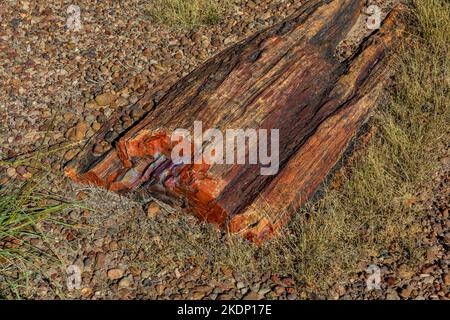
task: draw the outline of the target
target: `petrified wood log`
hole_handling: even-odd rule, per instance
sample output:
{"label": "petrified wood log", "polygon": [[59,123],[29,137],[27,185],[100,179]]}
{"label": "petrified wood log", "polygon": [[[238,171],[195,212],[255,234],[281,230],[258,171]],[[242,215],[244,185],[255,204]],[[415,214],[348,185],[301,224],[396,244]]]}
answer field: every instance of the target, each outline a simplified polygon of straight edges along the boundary
{"label": "petrified wood log", "polygon": [[[359,20],[364,1],[353,0],[319,1],[307,1],[298,13],[285,21],[223,51],[173,86],[157,103],[153,103],[153,93],[149,93],[133,107],[143,107],[148,113],[117,139],[111,149],[99,156],[92,151],[92,144],[102,141],[117,121],[117,116],[110,119],[86,148],[85,152],[66,167],[66,174],[77,182],[97,185],[124,194],[131,193],[143,196],[151,195],[230,231],[243,233],[249,239],[259,242],[272,234],[288,220],[289,216],[308,201],[334,167],[373,107],[385,76],[386,56],[401,32],[394,24],[399,11],[393,10],[384,21],[380,30],[375,31],[361,43],[344,60],[337,57],[337,49]],[[172,149],[179,143],[171,140],[172,133],[178,128],[193,129],[195,121],[201,121],[204,129],[214,128],[224,132],[228,129],[279,129],[279,172],[275,175],[261,175],[262,164],[236,164],[232,165],[204,162],[200,164],[178,163],[171,160]],[[205,143],[200,147],[204,150],[211,144]],[[252,146],[246,146],[247,155]]]}

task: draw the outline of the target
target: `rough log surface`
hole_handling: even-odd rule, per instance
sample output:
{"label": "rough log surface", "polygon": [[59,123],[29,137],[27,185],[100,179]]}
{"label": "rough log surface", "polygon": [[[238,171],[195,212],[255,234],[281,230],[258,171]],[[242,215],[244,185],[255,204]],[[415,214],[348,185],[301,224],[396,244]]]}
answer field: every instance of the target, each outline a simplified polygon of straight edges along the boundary
{"label": "rough log surface", "polygon": [[[131,192],[144,196],[151,195],[231,231],[243,233],[247,237],[259,243],[288,221],[289,217],[311,197],[337,162],[373,107],[385,77],[386,56],[400,32],[395,23],[398,12],[394,9],[383,23],[382,28],[366,39],[344,60],[338,58],[336,52],[339,45],[347,36],[360,17],[364,1],[351,0],[307,1],[298,13],[283,22],[225,50],[173,86],[158,103],[153,103],[153,93],[148,94],[137,104],[148,111],[145,116],[115,141],[113,148],[101,155],[93,154],[91,146],[66,168],[66,174],[77,182],[97,185],[123,194]],[[273,176],[260,175],[261,165],[228,165],[224,164],[176,165],[169,159],[174,145],[169,138],[176,128],[192,129],[195,121],[202,121],[203,129],[216,128],[223,132],[227,129],[279,129],[279,150],[280,172]],[[101,142],[117,120],[113,116],[92,140]]]}

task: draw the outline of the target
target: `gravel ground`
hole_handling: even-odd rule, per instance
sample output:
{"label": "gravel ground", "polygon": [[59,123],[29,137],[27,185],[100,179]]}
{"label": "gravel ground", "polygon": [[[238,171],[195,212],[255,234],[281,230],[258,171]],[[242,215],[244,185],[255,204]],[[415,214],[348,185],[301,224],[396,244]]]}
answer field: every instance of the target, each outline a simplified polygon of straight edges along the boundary
{"label": "gravel ground", "polygon": [[[217,25],[186,30],[176,30],[155,24],[148,18],[148,0],[120,1],[76,1],[81,8],[82,28],[79,32],[66,28],[67,11],[71,1],[26,1],[4,0],[0,8],[0,156],[14,161],[46,146],[39,160],[45,168],[51,170],[48,189],[53,192],[75,194],[79,201],[101,200],[109,204],[108,209],[94,214],[87,210],[72,210],[57,223],[43,223],[38,225],[45,237],[32,239],[32,244],[49,255],[35,262],[39,270],[32,273],[29,285],[18,289],[22,297],[45,299],[75,298],[92,299],[395,299],[449,299],[450,277],[448,271],[450,234],[449,205],[449,190],[450,169],[449,153],[442,161],[443,169],[435,175],[433,182],[414,205],[425,207],[427,214],[422,217],[423,234],[418,240],[418,246],[426,250],[427,262],[419,270],[411,269],[392,252],[375,253],[372,262],[381,269],[381,289],[366,291],[367,264],[361,266],[361,271],[350,278],[341,279],[326,290],[319,290],[285,276],[266,273],[247,276],[226,267],[217,271],[187,259],[167,262],[167,266],[152,266],[152,252],[142,244],[158,245],[158,238],[146,229],[160,217],[177,219],[154,204],[145,210],[139,205],[98,190],[80,189],[69,184],[59,174],[64,163],[74,157],[85,140],[92,136],[112,112],[118,112],[137,101],[147,91],[153,89],[161,92],[214,54],[250,34],[275,23],[296,10],[302,4],[295,0],[272,0],[244,1],[231,12],[230,16]],[[17,167],[0,166],[0,185],[13,180],[19,181],[31,178],[32,166],[22,165]],[[67,268],[70,264],[81,268],[82,288],[70,291],[67,287]],[[123,127],[131,125],[133,114],[124,116]],[[13,269],[10,276],[19,279],[22,275]],[[0,290],[6,286],[6,281],[0,281]],[[196,224],[187,217],[187,223]],[[6,290],[6,296],[14,295]]]}

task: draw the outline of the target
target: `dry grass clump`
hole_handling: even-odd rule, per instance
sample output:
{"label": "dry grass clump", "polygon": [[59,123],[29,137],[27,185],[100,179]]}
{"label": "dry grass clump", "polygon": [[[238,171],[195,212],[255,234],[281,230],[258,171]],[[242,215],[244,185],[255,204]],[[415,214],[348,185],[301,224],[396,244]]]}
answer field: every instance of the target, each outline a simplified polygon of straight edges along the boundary
{"label": "dry grass clump", "polygon": [[45,192],[39,185],[44,182],[39,177],[35,177],[22,183],[15,182],[5,186],[0,186],[0,284],[0,297],[3,289],[14,294],[16,298],[21,298],[19,292],[27,289],[29,276],[38,269],[38,265],[44,260],[48,263],[55,258],[31,244],[33,238],[39,238],[45,239],[46,235],[42,233],[41,223],[49,219],[53,219],[75,204],[57,195]]}
{"label": "dry grass clump", "polygon": [[235,0],[149,0],[149,15],[158,22],[174,27],[190,27],[200,25],[208,25],[216,23],[228,12]]}

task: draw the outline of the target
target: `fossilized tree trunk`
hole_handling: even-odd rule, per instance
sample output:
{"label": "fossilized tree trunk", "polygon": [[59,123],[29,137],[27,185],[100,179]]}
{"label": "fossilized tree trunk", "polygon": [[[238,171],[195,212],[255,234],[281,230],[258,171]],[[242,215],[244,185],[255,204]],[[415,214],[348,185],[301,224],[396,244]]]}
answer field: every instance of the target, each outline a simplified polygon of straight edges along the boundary
{"label": "fossilized tree trunk", "polygon": [[[334,1],[308,1],[297,14],[281,23],[225,50],[173,86],[157,104],[152,104],[152,93],[147,94],[136,106],[147,110],[147,114],[116,140],[110,150],[101,155],[93,153],[91,144],[86,147],[86,151],[66,167],[66,174],[77,182],[93,184],[121,193],[149,194],[233,232],[240,232],[257,242],[269,236],[312,196],[336,164],[373,107],[385,76],[386,54],[394,44],[400,32],[394,23],[398,13],[395,9],[383,23],[382,28],[354,48],[350,56],[340,60],[336,53],[338,46],[348,35],[360,17],[363,3],[357,0],[338,0]],[[175,164],[171,159],[171,151],[175,144],[169,137],[177,128],[192,129],[195,121],[202,121],[203,129],[216,128],[223,132],[227,129],[278,129],[280,169],[277,175],[260,175],[261,164],[232,165],[222,164]],[[94,143],[101,141],[118,119],[113,117],[94,138]]]}

